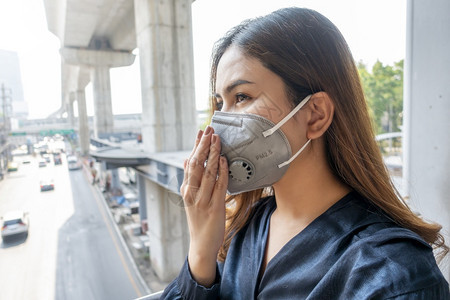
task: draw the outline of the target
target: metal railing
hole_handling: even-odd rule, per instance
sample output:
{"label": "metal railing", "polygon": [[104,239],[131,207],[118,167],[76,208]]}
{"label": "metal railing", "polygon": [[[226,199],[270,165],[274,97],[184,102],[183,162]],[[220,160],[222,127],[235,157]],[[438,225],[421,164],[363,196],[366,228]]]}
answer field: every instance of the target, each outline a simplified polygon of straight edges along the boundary
{"label": "metal railing", "polygon": [[163,291],[159,291],[159,292],[154,293],[144,296],[140,298],[134,300],[153,300],[160,299],[160,297],[163,293]]}

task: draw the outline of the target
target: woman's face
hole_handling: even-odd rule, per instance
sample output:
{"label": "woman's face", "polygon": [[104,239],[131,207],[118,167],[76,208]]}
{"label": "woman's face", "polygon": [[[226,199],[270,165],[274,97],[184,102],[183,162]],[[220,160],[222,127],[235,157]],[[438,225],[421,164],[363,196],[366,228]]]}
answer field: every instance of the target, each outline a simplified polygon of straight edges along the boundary
{"label": "woman's face", "polygon": [[251,113],[260,115],[276,123],[284,117],[291,109],[291,105],[288,100],[285,91],[285,86],[281,78],[266,68],[256,59],[245,56],[239,48],[232,46],[223,54],[217,69],[216,88],[215,95],[221,111],[243,113]]}
{"label": "woman's face", "polygon": [[[225,52],[219,62],[217,70],[215,95],[221,111],[239,113],[250,113],[262,116],[270,120],[275,124],[281,120],[293,109],[293,105],[289,100],[286,93],[286,86],[280,77],[262,65],[260,61],[251,57],[245,56],[241,50],[235,46],[230,46]],[[292,151],[296,151],[305,143],[306,139],[305,134],[302,134],[303,138],[299,138],[301,130],[305,133],[305,125],[301,120],[302,109],[292,118],[280,128],[287,137],[291,145]]]}

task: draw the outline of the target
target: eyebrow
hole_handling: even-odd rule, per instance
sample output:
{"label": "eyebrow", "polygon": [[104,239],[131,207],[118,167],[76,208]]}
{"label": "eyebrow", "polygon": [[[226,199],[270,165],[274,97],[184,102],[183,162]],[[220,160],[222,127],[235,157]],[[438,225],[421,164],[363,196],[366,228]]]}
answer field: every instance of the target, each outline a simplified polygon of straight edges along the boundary
{"label": "eyebrow", "polygon": [[[255,83],[245,80],[239,79],[230,84],[225,90],[228,95],[233,89],[240,85],[247,84],[253,84]],[[216,93],[213,95],[218,98],[221,98],[220,94]]]}

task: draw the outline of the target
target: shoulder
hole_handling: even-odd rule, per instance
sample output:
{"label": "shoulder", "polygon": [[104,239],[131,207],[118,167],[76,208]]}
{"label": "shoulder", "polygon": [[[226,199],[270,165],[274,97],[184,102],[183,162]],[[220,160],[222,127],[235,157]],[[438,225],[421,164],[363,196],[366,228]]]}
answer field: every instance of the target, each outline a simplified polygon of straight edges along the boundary
{"label": "shoulder", "polygon": [[410,230],[391,224],[374,224],[359,232],[354,240],[344,252],[341,258],[342,275],[346,276],[345,290],[356,298],[369,295],[376,298],[388,298],[411,293],[428,292],[441,286],[448,286],[436,263],[432,249],[422,238]]}
{"label": "shoulder", "polygon": [[334,217],[344,224],[346,229],[337,241],[334,252],[338,258],[333,267],[332,277],[342,279],[345,298],[359,299],[374,298],[388,298],[420,291],[428,292],[442,285],[449,287],[437,265],[431,246],[427,243],[417,234],[396,224],[379,209],[357,193],[351,193],[335,207]]}

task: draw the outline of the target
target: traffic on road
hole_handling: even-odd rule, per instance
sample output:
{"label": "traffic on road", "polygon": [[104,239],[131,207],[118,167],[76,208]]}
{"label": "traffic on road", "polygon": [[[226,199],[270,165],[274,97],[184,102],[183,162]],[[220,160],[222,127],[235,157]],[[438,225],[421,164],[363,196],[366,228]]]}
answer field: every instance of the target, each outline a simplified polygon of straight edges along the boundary
{"label": "traffic on road", "polygon": [[83,168],[82,161],[74,154],[69,154],[61,151],[56,154],[48,153],[44,156],[39,153],[15,156],[13,169],[7,171],[0,182],[0,223],[1,227],[0,260],[0,299],[134,299],[146,294],[146,290],[139,281],[117,232],[114,230],[112,217],[108,217],[107,207],[101,195],[90,183]]}

